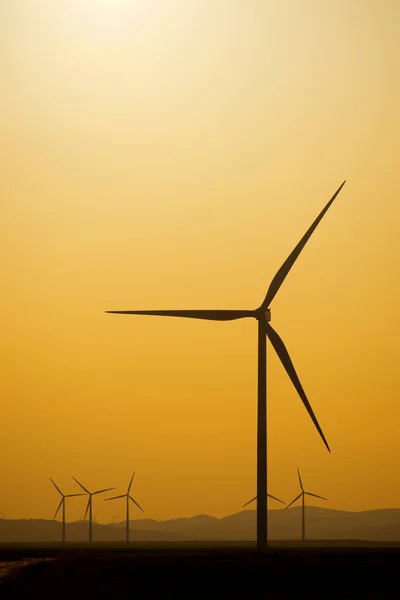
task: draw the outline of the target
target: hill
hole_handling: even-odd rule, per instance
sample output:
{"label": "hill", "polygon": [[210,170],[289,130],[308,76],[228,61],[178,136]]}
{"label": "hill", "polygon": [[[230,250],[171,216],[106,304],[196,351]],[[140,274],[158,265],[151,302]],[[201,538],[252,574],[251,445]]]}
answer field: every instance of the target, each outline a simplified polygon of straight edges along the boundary
{"label": "hill", "polygon": [[[148,519],[130,521],[131,540],[144,541],[254,541],[256,537],[256,510],[247,510],[221,518],[204,515],[160,521]],[[400,541],[400,509],[385,509],[358,512],[342,511],[309,506],[306,509],[306,537],[310,540],[337,540]],[[0,520],[0,542],[58,542],[61,537],[61,523],[54,520]],[[301,538],[301,507],[294,507],[287,510],[268,510],[269,540],[295,540]],[[93,541],[117,542],[125,539],[125,522],[104,524],[93,523]],[[88,523],[84,521],[67,523],[66,531],[67,541],[83,542],[88,540]]]}

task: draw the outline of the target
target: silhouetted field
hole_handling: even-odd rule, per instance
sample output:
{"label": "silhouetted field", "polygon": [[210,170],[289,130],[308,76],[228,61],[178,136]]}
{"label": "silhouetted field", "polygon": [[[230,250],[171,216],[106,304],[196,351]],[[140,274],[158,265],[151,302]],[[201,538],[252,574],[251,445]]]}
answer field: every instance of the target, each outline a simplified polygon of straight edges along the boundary
{"label": "silhouetted field", "polygon": [[[56,560],[39,562],[20,570],[16,575],[0,583],[0,598],[134,598],[204,598],[208,596],[224,598],[249,598],[256,592],[263,598],[318,598],[322,600],[331,598],[374,599],[399,598],[400,545],[388,547],[376,544],[348,547],[341,546],[336,542],[321,547],[316,544],[303,548],[299,542],[288,543],[271,545],[266,555],[258,555],[252,546],[244,547],[239,544],[221,544],[211,547],[204,544],[156,544],[115,545],[99,544],[70,547]],[[57,545],[32,545],[19,548],[29,556],[36,552],[57,552]]]}
{"label": "silhouetted field", "polygon": [[[64,555],[81,554],[121,554],[149,556],[166,553],[170,556],[188,554],[194,555],[224,551],[246,553],[254,553],[256,546],[255,542],[244,543],[240,541],[201,541],[142,542],[138,541],[126,542],[68,542],[64,543],[56,542],[18,542],[0,543],[0,560],[18,560],[24,558],[57,558]],[[270,550],[282,551],[300,550],[308,553],[323,552],[340,552],[354,548],[362,552],[378,550],[400,550],[400,541],[394,542],[387,542],[356,540],[286,540],[282,541],[269,541]]]}
{"label": "silhouetted field", "polygon": [[[41,559],[18,559],[14,560],[0,561],[0,582],[5,579],[11,575],[15,575],[19,570],[29,565],[29,566],[41,561]],[[53,559],[44,559],[47,560],[55,560]]]}

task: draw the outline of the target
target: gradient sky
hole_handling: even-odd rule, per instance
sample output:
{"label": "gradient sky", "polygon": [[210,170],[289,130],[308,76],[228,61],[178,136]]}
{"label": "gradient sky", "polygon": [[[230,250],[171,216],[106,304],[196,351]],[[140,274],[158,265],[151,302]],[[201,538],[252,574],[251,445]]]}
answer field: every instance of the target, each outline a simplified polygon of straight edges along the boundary
{"label": "gradient sky", "polygon": [[[289,503],[298,490],[296,469],[299,465],[306,489],[329,498],[316,504],[349,511],[400,506],[400,480],[397,474],[400,451],[400,342],[399,77],[400,3],[396,0],[37,0],[14,0],[0,3],[0,151],[2,286],[0,485],[0,510],[9,518],[51,518],[59,501],[50,476],[68,493],[78,491],[72,475],[90,489],[114,486],[123,494],[134,469],[137,475],[132,490],[148,517],[163,519],[205,513],[220,517],[235,512],[256,493],[256,381],[257,329],[255,320],[221,323],[104,314],[105,310],[189,308],[254,308],[261,303],[273,275],[344,178],[347,182],[272,303],[272,323],[285,342],[333,453],[327,452],[270,344],[268,348],[268,491]],[[93,506],[99,522],[124,515],[124,502],[104,503],[100,495]],[[67,506],[67,520],[82,518],[86,500],[78,497]]]}

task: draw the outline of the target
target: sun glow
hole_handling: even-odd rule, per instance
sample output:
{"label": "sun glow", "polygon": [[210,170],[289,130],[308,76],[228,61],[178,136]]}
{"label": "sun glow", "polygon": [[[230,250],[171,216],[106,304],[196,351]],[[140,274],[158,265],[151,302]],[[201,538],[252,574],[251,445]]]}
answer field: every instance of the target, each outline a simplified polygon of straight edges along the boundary
{"label": "sun glow", "polygon": [[82,36],[88,41],[94,38],[106,41],[114,36],[121,39],[134,32],[147,24],[151,25],[161,8],[161,0],[72,0],[66,5],[58,2],[48,3],[49,14],[76,36]]}
{"label": "sun glow", "polygon": [[[298,486],[296,468],[329,499],[329,507],[355,510],[400,505],[400,485],[393,476],[400,454],[400,324],[399,181],[400,80],[398,76],[399,2],[364,2],[361,19],[359,0],[324,2],[317,0],[12,0],[0,2],[1,78],[0,111],[1,198],[0,241],[2,256],[0,375],[1,411],[0,510],[9,518],[53,518],[55,494],[49,475],[67,492],[75,490],[72,474],[93,490],[114,485],[124,491],[128,474],[137,469],[137,496],[148,518],[233,514],[256,493],[257,327],[250,319],[226,324],[105,314],[105,310],[254,308],[265,296],[269,281],[343,179],[348,181],[284,283],[272,308],[272,326],[282,337],[333,453],[327,452],[273,349],[268,347],[268,486],[280,498],[289,502]],[[83,519],[84,498],[67,507],[68,520]],[[100,501],[100,521],[112,520],[114,503]],[[379,299],[379,312],[371,320],[371,297]],[[36,490],[29,498],[22,491],[27,488]]]}

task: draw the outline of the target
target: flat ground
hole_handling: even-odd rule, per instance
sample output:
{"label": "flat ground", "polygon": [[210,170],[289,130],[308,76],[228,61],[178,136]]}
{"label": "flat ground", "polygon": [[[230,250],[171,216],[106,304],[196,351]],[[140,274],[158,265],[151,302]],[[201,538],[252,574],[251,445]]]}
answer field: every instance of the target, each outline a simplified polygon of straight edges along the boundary
{"label": "flat ground", "polygon": [[[321,548],[315,541],[306,547],[298,542],[282,544],[274,543],[263,556],[255,552],[253,545],[246,547],[239,544],[221,544],[217,546],[174,544],[152,546],[148,544],[114,545],[96,544],[64,547],[63,552],[59,545],[21,545],[11,544],[0,548],[2,558],[8,552],[14,552],[13,558],[35,558],[36,562],[30,566],[26,566],[0,583],[0,598],[58,598],[160,598],[183,598],[187,599],[215,597],[234,599],[262,598],[281,599],[287,598],[350,599],[376,600],[400,598],[400,547],[354,543],[345,546],[327,542]],[[44,557],[54,556],[54,560],[37,561],[40,554]]]}

